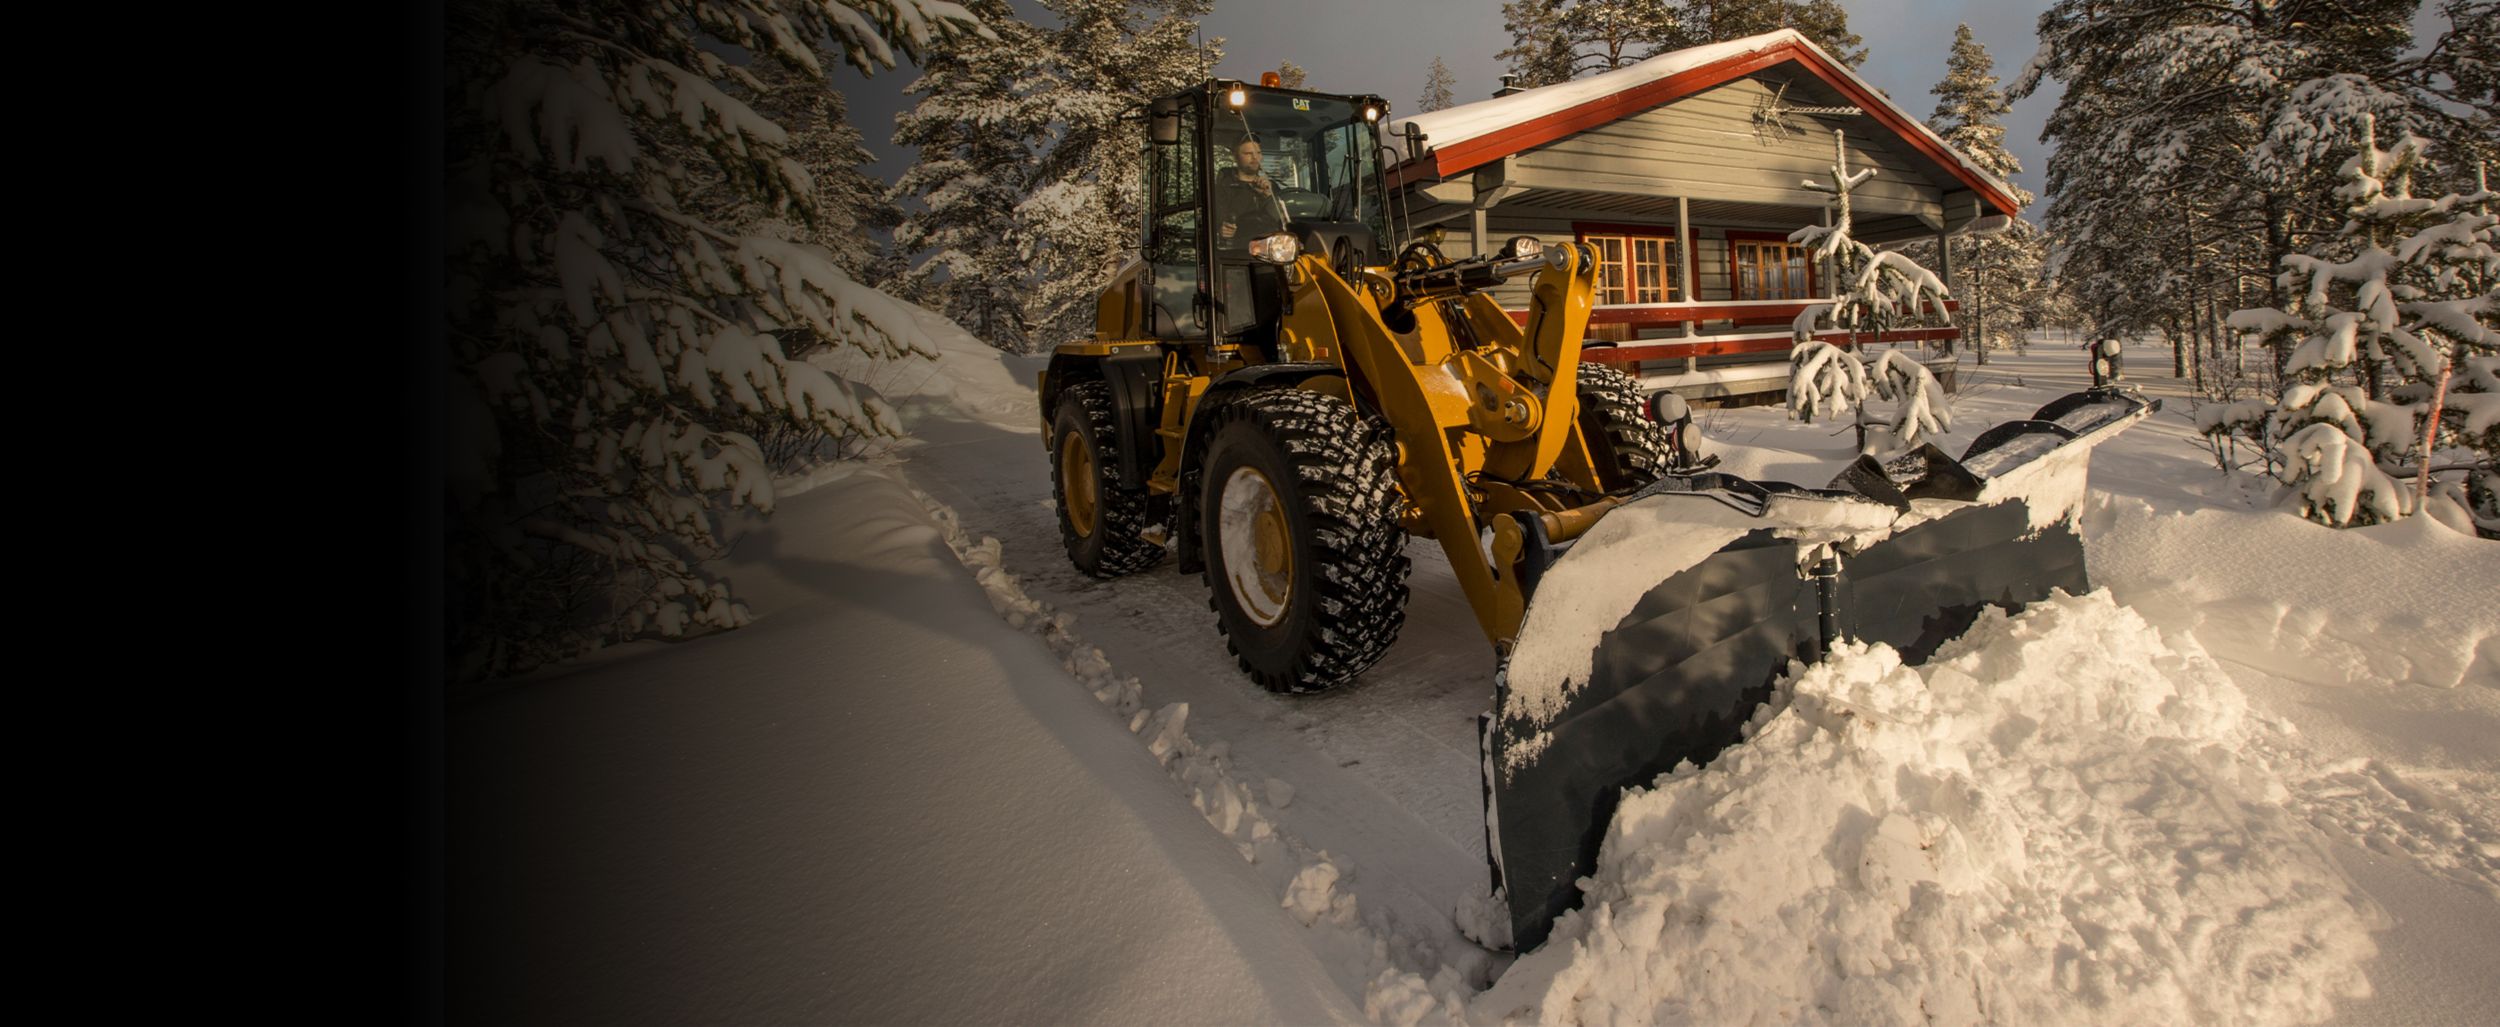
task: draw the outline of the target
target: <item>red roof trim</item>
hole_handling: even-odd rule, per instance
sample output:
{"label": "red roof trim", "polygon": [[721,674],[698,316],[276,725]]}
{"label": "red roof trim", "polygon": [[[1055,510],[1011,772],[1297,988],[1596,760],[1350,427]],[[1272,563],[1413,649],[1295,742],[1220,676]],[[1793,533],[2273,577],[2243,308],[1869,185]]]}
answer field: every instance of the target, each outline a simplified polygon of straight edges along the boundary
{"label": "red roof trim", "polygon": [[1431,150],[1423,159],[1402,164],[1390,173],[1392,189],[1426,177],[1446,178],[1501,158],[1624,118],[1759,70],[1792,61],[1801,65],[2004,213],[2015,214],[2021,209],[2010,197],[1966,170],[1958,159],[1922,128],[1913,126],[1889,101],[1859,86],[1854,77],[1808,45],[1789,40],[1761,50],[1697,67],[1487,134]]}

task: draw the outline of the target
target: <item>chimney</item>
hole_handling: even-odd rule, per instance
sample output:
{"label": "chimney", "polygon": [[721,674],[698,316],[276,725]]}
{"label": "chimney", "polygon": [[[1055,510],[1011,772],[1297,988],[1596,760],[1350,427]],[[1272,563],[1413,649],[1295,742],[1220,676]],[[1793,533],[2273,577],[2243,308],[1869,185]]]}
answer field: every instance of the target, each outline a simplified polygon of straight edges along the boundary
{"label": "chimney", "polygon": [[1505,73],[1500,76],[1501,87],[1492,94],[1496,98],[1523,91],[1522,87],[1517,84],[1518,76],[1514,73]]}

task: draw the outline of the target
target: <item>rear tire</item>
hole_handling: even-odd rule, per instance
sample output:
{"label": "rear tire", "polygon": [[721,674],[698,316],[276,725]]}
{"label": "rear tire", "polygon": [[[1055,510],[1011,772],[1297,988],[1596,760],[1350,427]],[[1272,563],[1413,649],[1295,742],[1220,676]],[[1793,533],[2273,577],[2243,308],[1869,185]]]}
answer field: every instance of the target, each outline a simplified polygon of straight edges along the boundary
{"label": "rear tire", "polygon": [[1651,422],[1645,414],[1642,391],[1636,380],[1613,367],[1583,362],[1574,380],[1579,404],[1578,423],[1604,488],[1610,492],[1643,487],[1665,474],[1682,469],[1690,462],[1672,427]]}
{"label": "rear tire", "polygon": [[1124,489],[1118,482],[1119,451],[1109,386],[1102,381],[1083,381],[1069,385],[1058,394],[1049,446],[1053,486],[1065,548],[1074,566],[1092,576],[1107,579],[1134,573],[1157,563],[1163,554],[1161,545],[1142,536],[1148,522],[1148,496],[1144,490]]}
{"label": "rear tire", "polygon": [[1227,645],[1244,673],[1272,692],[1323,691],[1352,679],[1384,655],[1402,626],[1410,562],[1405,555],[1394,447],[1384,424],[1365,419],[1343,399],[1289,388],[1257,390],[1214,408],[1201,478],[1205,492],[1198,506],[1210,602]]}

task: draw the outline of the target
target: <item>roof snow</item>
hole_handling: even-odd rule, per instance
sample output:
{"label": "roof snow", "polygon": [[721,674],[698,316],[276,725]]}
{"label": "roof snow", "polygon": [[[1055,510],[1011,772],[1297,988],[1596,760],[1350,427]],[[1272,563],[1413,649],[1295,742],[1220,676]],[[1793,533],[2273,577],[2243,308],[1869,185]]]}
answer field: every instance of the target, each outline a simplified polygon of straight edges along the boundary
{"label": "roof snow", "polygon": [[1956,161],[1958,171],[2011,197],[2013,189],[2006,181],[1982,169],[1841,62],[1834,59],[1796,29],[1783,28],[1767,33],[1665,53],[1601,74],[1394,120],[1389,130],[1391,137],[1403,135],[1408,124],[1425,134],[1430,150],[1444,149],[1609,98],[1674,75],[1791,44],[1820,58],[1821,70],[1843,77],[1863,95],[1849,98],[1863,106],[1880,105]]}

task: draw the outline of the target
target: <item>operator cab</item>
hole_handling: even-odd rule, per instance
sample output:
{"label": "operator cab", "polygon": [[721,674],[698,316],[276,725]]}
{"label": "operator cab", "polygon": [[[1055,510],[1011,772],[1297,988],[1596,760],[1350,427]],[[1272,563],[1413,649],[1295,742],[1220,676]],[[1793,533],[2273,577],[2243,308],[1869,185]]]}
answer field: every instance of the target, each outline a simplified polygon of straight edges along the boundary
{"label": "operator cab", "polygon": [[1126,336],[1270,347],[1290,293],[1284,269],[1302,252],[1323,256],[1341,273],[1388,264],[1388,230],[1380,154],[1388,104],[1374,96],[1338,96],[1219,79],[1149,105],[1148,218],[1142,243],[1144,258],[1133,323],[1103,325]]}

